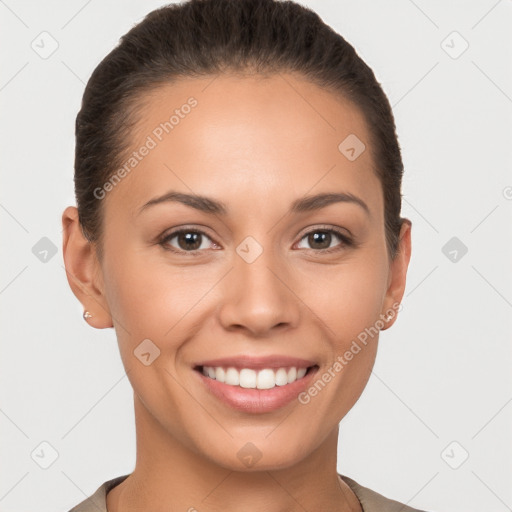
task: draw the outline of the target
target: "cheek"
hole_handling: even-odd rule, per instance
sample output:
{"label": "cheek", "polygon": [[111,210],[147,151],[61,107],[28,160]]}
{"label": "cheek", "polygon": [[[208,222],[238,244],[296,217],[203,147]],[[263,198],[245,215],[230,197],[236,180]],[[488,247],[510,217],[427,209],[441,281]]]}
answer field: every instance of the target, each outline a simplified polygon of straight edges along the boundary
{"label": "cheek", "polygon": [[336,342],[338,352],[344,349],[345,345],[358,336],[360,332],[373,325],[379,319],[387,286],[388,273],[384,260],[368,260],[355,255],[353,260],[341,265],[333,266],[318,266],[313,275],[309,272],[308,280],[304,280],[299,294],[317,317],[322,320],[326,331]]}
{"label": "cheek", "polygon": [[111,250],[108,259],[105,263],[105,272],[109,306],[113,315],[130,331],[144,329],[147,323],[151,325],[154,318],[159,312],[169,306],[168,299],[179,294],[179,283],[172,279],[172,272],[166,272],[149,262],[142,252],[138,252],[131,247],[126,248],[117,250],[118,255]]}
{"label": "cheek", "polygon": [[158,404],[168,403],[170,410],[179,411],[184,399],[182,390],[176,383],[174,366],[172,362],[184,339],[183,328],[187,313],[205,292],[197,283],[193,286],[180,270],[156,261],[152,261],[143,253],[132,248],[122,251],[126,256],[116,258],[115,254],[111,252],[112,257],[105,261],[105,281],[108,292],[108,301],[114,321],[121,358],[134,391],[150,410],[158,410]]}
{"label": "cheek", "polygon": [[312,396],[305,396],[304,401],[315,400],[316,395],[321,396],[315,407],[325,408],[323,414],[335,421],[339,421],[355,403],[363,391],[370,376],[376,356],[383,301],[386,292],[388,275],[385,257],[381,259],[356,257],[351,261],[341,266],[320,268],[302,289],[302,296],[317,318],[321,320],[322,331],[329,340],[330,351],[324,366],[317,375],[316,384],[311,390]]}
{"label": "cheek", "polygon": [[204,308],[203,298],[215,285],[219,278],[215,270],[206,270],[201,272],[197,268],[171,265],[162,256],[154,257],[137,249],[129,248],[122,252],[125,256],[116,258],[115,255],[105,262],[105,281],[107,289],[107,298],[118,336],[121,351],[132,351],[143,339],[150,339],[164,352],[176,350],[183,341],[183,329],[187,328],[190,319]]}

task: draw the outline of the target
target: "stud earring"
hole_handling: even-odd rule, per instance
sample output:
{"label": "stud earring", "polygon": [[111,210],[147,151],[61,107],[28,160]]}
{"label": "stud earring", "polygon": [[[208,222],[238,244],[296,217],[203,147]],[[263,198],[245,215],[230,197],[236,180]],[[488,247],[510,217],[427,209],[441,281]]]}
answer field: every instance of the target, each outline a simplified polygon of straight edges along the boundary
{"label": "stud earring", "polygon": [[87,311],[84,311],[83,316],[84,320],[86,321],[93,316],[92,315],[92,314]]}

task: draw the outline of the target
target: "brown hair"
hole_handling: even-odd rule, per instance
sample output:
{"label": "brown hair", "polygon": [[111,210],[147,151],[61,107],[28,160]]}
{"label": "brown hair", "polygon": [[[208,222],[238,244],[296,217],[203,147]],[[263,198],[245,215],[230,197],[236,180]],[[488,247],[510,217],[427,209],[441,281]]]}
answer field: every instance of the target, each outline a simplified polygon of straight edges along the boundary
{"label": "brown hair", "polygon": [[91,75],[84,92],[81,108],[76,119],[75,190],[79,219],[85,237],[96,245],[100,259],[102,252],[102,202],[93,192],[109,180],[121,163],[130,141],[130,130],[135,126],[137,107],[145,91],[180,78],[213,75],[229,71],[236,72],[251,71],[262,74],[284,71],[297,72],[306,79],[353,102],[363,112],[370,134],[370,145],[376,174],[379,178],[383,189],[386,238],[389,255],[393,258],[397,255],[399,231],[403,220],[400,216],[403,165],[391,106],[373,72],[356,53],[355,49],[311,10],[291,1],[263,0],[190,0],[180,4],[173,4],[154,10],[122,37],[118,45],[104,58]]}

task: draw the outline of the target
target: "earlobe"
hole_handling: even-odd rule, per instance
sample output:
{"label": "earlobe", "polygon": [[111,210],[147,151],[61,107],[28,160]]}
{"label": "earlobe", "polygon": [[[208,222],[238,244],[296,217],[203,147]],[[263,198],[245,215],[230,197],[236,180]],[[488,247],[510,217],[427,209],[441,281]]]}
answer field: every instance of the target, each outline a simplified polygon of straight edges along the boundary
{"label": "earlobe", "polygon": [[73,292],[90,316],[85,318],[89,325],[99,328],[113,327],[110,311],[104,293],[104,285],[101,275],[101,269],[96,254],[94,245],[83,235],[78,216],[77,207],[69,206],[64,211],[62,215],[63,239],[63,256],[67,280]]}
{"label": "earlobe", "polygon": [[399,238],[398,255],[391,261],[390,268],[389,283],[384,302],[384,310],[382,313],[385,325],[381,330],[386,330],[394,324],[398,315],[398,311],[402,309],[401,303],[406,285],[406,277],[411,255],[411,234],[412,224],[410,220],[403,218]]}

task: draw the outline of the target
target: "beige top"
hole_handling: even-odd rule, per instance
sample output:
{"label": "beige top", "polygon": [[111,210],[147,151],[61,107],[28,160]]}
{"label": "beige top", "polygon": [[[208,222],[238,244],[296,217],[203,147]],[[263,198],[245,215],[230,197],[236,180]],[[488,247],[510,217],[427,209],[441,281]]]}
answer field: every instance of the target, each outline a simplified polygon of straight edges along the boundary
{"label": "beige top", "polygon": [[[344,475],[339,475],[342,479],[352,490],[360,502],[363,512],[426,512],[409,507],[397,501],[389,499],[378,493],[368,488],[362,486],[355,481]],[[74,507],[68,512],[108,512],[106,506],[106,497],[108,492],[130,475],[123,475],[105,482],[98,488],[94,494]]]}

